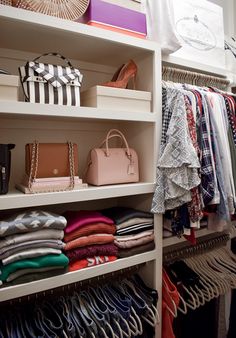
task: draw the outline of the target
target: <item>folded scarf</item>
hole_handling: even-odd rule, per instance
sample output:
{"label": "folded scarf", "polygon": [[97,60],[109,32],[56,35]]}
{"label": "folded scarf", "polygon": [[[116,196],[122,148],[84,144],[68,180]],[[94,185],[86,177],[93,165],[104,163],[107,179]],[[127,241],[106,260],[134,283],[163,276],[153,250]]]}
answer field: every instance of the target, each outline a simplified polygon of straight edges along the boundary
{"label": "folded scarf", "polygon": [[146,223],[148,224],[142,223],[144,224],[134,225],[130,226],[123,229],[121,229],[116,231],[116,235],[136,234],[147,230],[151,230],[154,229],[154,224],[152,223]]}
{"label": "folded scarf", "polygon": [[[55,266],[51,266],[53,267],[40,268],[34,269],[36,268],[21,269],[9,275],[6,281],[9,283],[12,282],[11,284],[13,285],[21,283],[26,283],[45,278],[49,278],[57,275],[62,274],[67,272],[68,268]],[[17,280],[16,282],[14,281]]]}
{"label": "folded scarf", "polygon": [[118,253],[118,257],[121,258],[123,258],[135,255],[144,253],[150,251],[154,250],[155,249],[155,245],[154,241],[152,241],[148,243],[143,245],[137,246],[131,248],[125,249],[119,249]]}
{"label": "folded scarf", "polygon": [[109,262],[115,261],[118,258],[115,256],[95,256],[97,257],[92,257],[85,259],[79,260],[69,264],[69,271],[74,271],[82,269],[88,267],[90,267],[102,264]]}
{"label": "folded scarf", "polygon": [[4,259],[18,252],[26,250],[36,248],[49,248],[61,250],[64,248],[65,244],[60,240],[36,240],[32,241],[29,241],[11,245],[9,246],[4,247],[0,249],[0,260]]}
{"label": "folded scarf", "polygon": [[107,217],[102,215],[101,213],[97,211],[82,210],[80,211],[68,211],[63,215],[66,217],[67,221],[67,225],[65,229],[65,233],[68,234],[77,229],[89,224],[100,223],[110,224],[114,224],[115,223],[111,219]]}
{"label": "folded scarf", "polygon": [[138,246],[143,245],[150,242],[154,240],[154,234],[150,235],[148,235],[137,239],[126,241],[119,241],[115,240],[114,243],[121,249],[126,249]]}
{"label": "folded scarf", "polygon": [[106,216],[112,219],[115,223],[116,224],[120,224],[132,218],[140,217],[143,218],[149,218],[153,217],[153,214],[152,213],[134,209],[133,208],[123,207],[114,207],[110,208],[101,210],[101,213]]}
{"label": "folded scarf", "polygon": [[123,241],[127,241],[139,239],[146,236],[152,235],[154,232],[153,230],[149,230],[147,231],[141,232],[137,234],[133,235],[117,236],[115,236],[116,241],[120,241],[119,242]]}
{"label": "folded scarf", "polygon": [[46,239],[50,240],[54,239],[59,240],[63,239],[64,235],[64,234],[63,230],[51,229],[43,229],[45,230],[40,230],[32,233],[28,233],[9,236],[8,236],[0,241],[0,248],[3,248],[12,245],[29,241]]}
{"label": "folded scarf", "polygon": [[98,256],[117,256],[118,250],[117,246],[115,244],[111,243],[109,244],[95,245],[79,248],[66,252],[66,254],[70,261],[71,262],[89,257]]}
{"label": "folded scarf", "polygon": [[66,251],[71,250],[75,248],[93,245],[96,244],[103,244],[110,243],[114,242],[114,236],[111,234],[95,234],[93,235],[81,237],[67,243],[66,244],[64,250]]}
{"label": "folded scarf", "polygon": [[19,233],[24,233],[37,231],[41,229],[56,229],[63,230],[67,223],[65,217],[57,215],[53,213],[40,210],[27,210],[29,211],[22,212],[9,217],[1,221],[0,222],[0,237],[3,237]]}
{"label": "folded scarf", "polygon": [[126,221],[116,225],[117,230],[119,229],[123,229],[130,226],[134,225],[147,224],[153,224],[154,222],[154,221],[153,217],[148,218],[138,217],[134,217],[136,218],[132,218]]}
{"label": "folded scarf", "polygon": [[61,250],[50,248],[36,248],[38,249],[33,248],[35,249],[30,249],[19,252],[12,255],[2,260],[2,264],[5,265],[24,259],[31,258],[48,255],[49,254],[60,254],[62,253]]}
{"label": "folded scarf", "polygon": [[115,234],[116,228],[113,224],[109,225],[110,224],[100,223],[96,223],[94,224],[89,224],[82,227],[68,234],[65,234],[64,239],[65,242],[68,242],[73,240],[79,237],[87,236],[93,234],[100,233]]}
{"label": "folded scarf", "polygon": [[18,270],[30,268],[35,269],[36,273],[38,268],[39,268],[55,266],[60,267],[65,267],[68,265],[69,261],[67,257],[63,254],[57,255],[51,255],[53,254],[29,259],[26,259],[11,263],[5,266],[1,266],[0,269],[0,280],[2,281],[6,281],[9,275]]}

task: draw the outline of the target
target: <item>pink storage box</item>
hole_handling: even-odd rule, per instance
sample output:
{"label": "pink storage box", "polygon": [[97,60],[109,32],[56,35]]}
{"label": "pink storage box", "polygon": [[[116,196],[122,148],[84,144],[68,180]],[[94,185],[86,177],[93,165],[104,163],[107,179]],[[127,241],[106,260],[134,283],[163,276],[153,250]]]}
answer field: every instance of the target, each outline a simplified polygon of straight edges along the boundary
{"label": "pink storage box", "polygon": [[126,8],[112,4],[106,2],[101,0],[90,0],[89,6],[86,12],[78,21],[89,25],[98,27],[114,31],[117,31],[122,33],[141,38],[146,38],[147,33],[146,20],[146,14]]}

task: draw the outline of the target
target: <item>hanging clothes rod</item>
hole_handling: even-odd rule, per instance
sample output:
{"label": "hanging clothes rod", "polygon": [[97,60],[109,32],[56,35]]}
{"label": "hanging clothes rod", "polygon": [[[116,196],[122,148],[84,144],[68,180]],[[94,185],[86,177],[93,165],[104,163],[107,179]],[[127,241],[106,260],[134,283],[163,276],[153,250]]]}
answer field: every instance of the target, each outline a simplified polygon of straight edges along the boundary
{"label": "hanging clothes rod", "polygon": [[223,233],[223,234],[215,236],[214,238],[199,238],[199,242],[195,245],[194,246],[188,245],[181,248],[175,249],[176,250],[166,252],[163,256],[163,260],[164,264],[166,264],[179,260],[197,255],[203,254],[208,252],[226,245],[230,238],[230,235],[227,233]]}
{"label": "hanging clothes rod", "polygon": [[117,281],[128,278],[132,276],[136,273],[143,267],[147,264],[145,263],[139,264],[115,271],[105,274],[99,275],[90,279],[88,279],[61,286],[53,289],[47,290],[21,297],[15,298],[9,301],[1,302],[0,305],[0,311],[7,305],[11,306],[15,304],[24,303],[43,299],[47,298],[48,300],[50,297],[55,298],[55,295],[69,295],[75,291],[88,288],[90,286],[103,285],[108,282],[113,280]]}
{"label": "hanging clothes rod", "polygon": [[206,86],[213,86],[222,89],[224,89],[229,86],[230,82],[230,81],[223,77],[218,77],[201,73],[191,71],[173,67],[166,66],[162,66],[162,79],[166,81],[170,81],[175,82],[193,84],[191,85]]}

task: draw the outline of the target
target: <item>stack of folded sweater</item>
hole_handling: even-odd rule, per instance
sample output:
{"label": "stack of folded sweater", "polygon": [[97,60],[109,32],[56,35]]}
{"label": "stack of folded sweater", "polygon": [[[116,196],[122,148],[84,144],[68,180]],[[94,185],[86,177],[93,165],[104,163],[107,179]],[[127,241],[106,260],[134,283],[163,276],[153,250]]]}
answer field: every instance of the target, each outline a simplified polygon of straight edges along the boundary
{"label": "stack of folded sweater", "polygon": [[62,241],[64,234],[63,230],[66,225],[66,219],[62,216],[39,210],[29,210],[12,216],[4,220],[0,221],[0,284],[13,281],[17,279],[17,283],[19,277],[24,276],[24,283],[29,276],[29,281],[45,277],[45,271],[47,277],[51,277],[51,272],[55,275],[55,270],[59,273],[65,272],[65,270],[68,265],[68,258],[61,252],[65,245]]}
{"label": "stack of folded sweater", "polygon": [[116,230],[114,223],[111,219],[103,215],[97,211],[90,211],[82,210],[80,211],[67,211],[64,215],[67,220],[67,226],[65,229],[65,235],[64,239],[66,244],[64,249],[69,260],[69,271],[73,271],[100,264],[113,261],[117,259],[117,248],[114,244],[114,234]]}
{"label": "stack of folded sweater", "polygon": [[108,209],[102,210],[102,214],[110,218],[115,222],[116,228],[115,245],[119,248],[118,253],[118,257],[122,258],[152,250],[155,248],[154,237],[154,219],[152,214],[148,212],[143,211],[125,207],[113,207]]}

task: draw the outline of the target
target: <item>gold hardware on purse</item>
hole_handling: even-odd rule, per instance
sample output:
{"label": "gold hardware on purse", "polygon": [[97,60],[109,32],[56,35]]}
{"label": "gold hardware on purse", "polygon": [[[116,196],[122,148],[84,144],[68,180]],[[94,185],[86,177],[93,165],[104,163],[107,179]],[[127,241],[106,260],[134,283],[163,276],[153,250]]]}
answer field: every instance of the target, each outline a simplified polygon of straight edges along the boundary
{"label": "gold hardware on purse", "polygon": [[50,178],[55,179],[53,178],[58,178],[69,177],[69,185],[65,188],[60,190],[70,190],[74,189],[75,183],[75,176],[78,177],[78,154],[77,145],[71,142],[65,143],[39,143],[36,141],[32,144],[27,144],[25,148],[25,168],[26,174],[28,178],[28,189],[33,192],[32,186],[33,182],[37,179]]}

